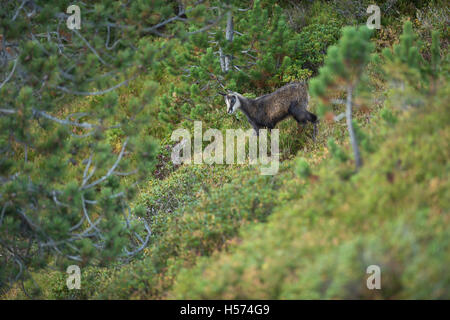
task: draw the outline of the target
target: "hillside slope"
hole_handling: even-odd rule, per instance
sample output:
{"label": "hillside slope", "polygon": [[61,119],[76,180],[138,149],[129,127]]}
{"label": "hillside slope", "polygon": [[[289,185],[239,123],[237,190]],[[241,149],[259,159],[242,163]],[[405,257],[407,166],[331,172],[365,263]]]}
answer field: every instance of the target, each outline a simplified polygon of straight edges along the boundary
{"label": "hillside slope", "polygon": [[[446,267],[450,263],[449,192],[449,142],[448,31],[443,4],[417,8],[407,1],[397,1],[398,8],[383,17],[383,27],[372,35],[376,54],[369,59],[354,100],[353,120],[363,161],[362,169],[356,173],[346,122],[341,116],[345,112],[343,92],[324,90],[328,95],[326,108],[312,93],[309,108],[320,118],[318,138],[313,142],[311,125],[301,128],[290,117],[276,126],[280,131],[280,169],[275,176],[261,176],[259,167],[247,164],[220,165],[194,164],[174,165],[171,160],[171,133],[179,127],[193,132],[194,120],[202,121],[203,131],[214,127],[224,134],[227,129],[252,128],[243,113],[226,114],[221,82],[210,71],[222,77],[227,89],[237,90],[249,98],[272,92],[286,83],[305,80],[312,81],[319,74],[329,47],[338,41],[344,26],[365,24],[366,15],[356,15],[358,8],[336,1],[303,2],[299,4],[257,0],[253,9],[235,14],[235,30],[247,30],[249,23],[260,21],[244,36],[235,36],[236,51],[249,40],[255,47],[244,71],[223,73],[211,50],[209,41],[186,43],[175,39],[146,40],[173,45],[175,60],[117,90],[118,109],[125,113],[138,104],[135,97],[148,95],[149,87],[154,98],[145,105],[142,118],[145,123],[137,135],[158,140],[154,166],[144,166],[148,173],[137,186],[130,205],[130,212],[141,221],[148,222],[151,234],[145,247],[135,256],[98,264],[96,251],[85,250],[95,261],[81,265],[82,286],[80,290],[68,290],[65,265],[53,258],[43,265],[32,268],[24,282],[17,282],[4,294],[0,292],[1,299],[289,299],[336,299],[449,298],[450,279]],[[61,111],[61,116],[74,111],[86,112],[104,105],[106,97],[94,96],[75,100]],[[366,268],[374,264],[381,268],[381,290],[368,290]],[[119,154],[125,137],[121,128],[115,128],[104,138],[114,153]],[[402,41],[408,51],[389,64],[381,52]],[[411,21],[424,45],[411,46],[416,35],[400,35],[403,21]],[[420,63],[414,66],[409,63],[410,53],[420,54]],[[432,41],[434,30],[441,32],[442,44]],[[132,179],[124,178],[124,185],[135,185]],[[47,159],[32,162],[36,166]],[[183,57],[190,50],[193,56]]]}
{"label": "hillside slope", "polygon": [[[334,136],[342,153],[350,154],[345,127],[324,122],[319,126],[321,134],[316,144],[309,141],[299,153],[309,163],[309,178],[299,174],[298,157],[281,162],[280,171],[276,176],[261,176],[257,167],[245,165],[237,166],[183,166],[162,180],[153,180],[141,191],[139,204],[143,205],[151,215],[153,234],[151,244],[140,258],[129,264],[112,268],[90,268],[83,271],[83,288],[74,292],[66,289],[64,272],[54,271],[36,274],[35,280],[43,290],[35,295],[53,299],[81,298],[188,299],[293,299],[335,298],[344,299],[370,298],[449,298],[450,277],[446,271],[450,259],[449,250],[450,237],[449,218],[450,195],[449,182],[450,131],[446,100],[450,90],[446,85],[422,107],[400,113],[386,106],[380,110],[373,110],[370,123],[365,129],[371,143],[371,152],[364,151],[365,166],[358,173],[354,172],[352,161],[340,161],[340,156],[325,141]],[[366,286],[366,268],[370,265],[380,265],[382,290],[368,290]],[[10,291],[6,298],[25,298],[20,289]],[[396,125],[392,117],[398,118]]]}
{"label": "hillside slope", "polygon": [[[342,298],[346,299],[369,298],[449,298],[450,277],[446,270],[450,260],[450,221],[449,156],[450,121],[446,100],[449,88],[445,88],[434,101],[430,101],[425,108],[407,112],[400,123],[392,131],[384,123],[374,129],[381,135],[376,139],[377,151],[368,158],[363,169],[346,181],[342,178],[332,161],[325,161],[318,172],[317,182],[310,185],[308,192],[272,214],[267,224],[259,224],[245,231],[241,242],[225,253],[219,253],[209,258],[205,258],[193,269],[183,271],[177,279],[171,297],[189,299],[292,299]],[[377,265],[381,267],[382,290],[368,290],[366,286],[366,268],[370,265]]]}

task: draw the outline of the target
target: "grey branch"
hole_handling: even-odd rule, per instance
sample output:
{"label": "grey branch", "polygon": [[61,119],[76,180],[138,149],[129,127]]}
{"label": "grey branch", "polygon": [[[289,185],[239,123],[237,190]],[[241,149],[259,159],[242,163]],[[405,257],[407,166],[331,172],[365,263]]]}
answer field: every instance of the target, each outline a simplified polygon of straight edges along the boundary
{"label": "grey branch", "polygon": [[346,114],[344,113],[340,113],[340,114],[334,117],[334,121],[337,122],[343,119],[344,117],[345,119]]}
{"label": "grey branch", "polygon": [[20,11],[28,1],[29,0],[22,0],[22,2],[18,9],[16,11],[12,19],[12,21],[15,21]]}
{"label": "grey branch", "polygon": [[90,184],[82,186],[82,189],[87,189],[92,187],[106,180],[110,175],[114,173],[114,171],[117,167],[121,160],[124,154],[125,149],[128,142],[128,139],[126,139],[123,145],[119,155],[116,161],[113,165],[104,176]]}
{"label": "grey branch", "polygon": [[133,77],[122,82],[114,86],[107,89],[101,91],[91,92],[76,91],[68,89],[68,88],[60,86],[56,86],[56,88],[66,93],[78,95],[89,96],[101,95],[112,91],[124,85],[127,85],[128,83],[136,78],[136,76]]}
{"label": "grey branch", "polygon": [[98,53],[90,44],[76,29],[72,30],[72,31],[78,35],[89,48],[97,57],[103,64],[107,65],[107,63],[102,59]]}
{"label": "grey branch", "polygon": [[0,85],[0,89],[10,80],[15,70],[17,64],[18,58],[16,58],[14,62],[14,64],[11,72],[6,78]]}
{"label": "grey branch", "polygon": [[72,125],[78,127],[84,128],[88,128],[90,129],[98,127],[98,125],[96,125],[84,122],[82,123],[75,122],[67,120],[63,120],[55,117],[43,111],[33,109],[33,113],[37,116],[41,116],[45,118],[56,122],[65,125]]}
{"label": "grey branch", "polygon": [[107,26],[107,38],[105,44],[105,46],[107,50],[111,50],[115,48],[118,43],[120,43],[121,39],[116,40],[112,45],[113,46],[109,46],[110,38],[110,31],[111,27],[109,26]]}
{"label": "grey branch", "polygon": [[345,105],[346,103],[346,101],[342,99],[335,99],[331,100],[332,105],[333,104],[340,105]]}
{"label": "grey branch", "polygon": [[146,221],[144,220],[142,220],[144,224],[144,226],[147,232],[146,239],[142,242],[141,246],[137,248],[137,249],[131,252],[129,251],[125,248],[126,253],[128,256],[132,256],[139,252],[145,248],[149,240],[151,235],[151,231]]}
{"label": "grey branch", "polygon": [[16,113],[16,110],[12,109],[6,109],[0,108],[0,113],[12,114]]}
{"label": "grey branch", "polygon": [[0,227],[1,227],[5,213],[7,208],[9,204],[8,202],[3,206],[2,211],[0,217]]}
{"label": "grey branch", "polygon": [[100,222],[100,217],[94,224],[91,220],[87,211],[86,207],[86,203],[83,195],[81,195],[82,201],[83,213],[90,226],[84,233],[88,233],[91,229],[95,229],[99,234],[101,234],[100,230],[95,226]]}

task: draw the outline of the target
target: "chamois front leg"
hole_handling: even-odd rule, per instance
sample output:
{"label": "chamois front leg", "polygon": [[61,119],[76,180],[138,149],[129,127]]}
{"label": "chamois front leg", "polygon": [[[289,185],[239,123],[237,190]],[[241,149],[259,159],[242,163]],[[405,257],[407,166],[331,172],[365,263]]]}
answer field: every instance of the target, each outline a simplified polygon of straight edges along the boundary
{"label": "chamois front leg", "polygon": [[260,126],[259,126],[253,121],[249,121],[254,130],[254,133],[253,134],[257,136],[259,136],[259,134]]}
{"label": "chamois front leg", "polygon": [[259,132],[260,128],[256,126],[253,127],[254,131],[253,134],[259,137]]}

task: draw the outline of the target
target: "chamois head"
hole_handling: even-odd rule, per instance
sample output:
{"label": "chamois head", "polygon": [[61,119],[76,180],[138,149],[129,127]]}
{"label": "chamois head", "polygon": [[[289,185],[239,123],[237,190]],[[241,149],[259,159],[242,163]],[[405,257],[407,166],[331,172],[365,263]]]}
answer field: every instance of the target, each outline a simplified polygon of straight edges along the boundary
{"label": "chamois head", "polygon": [[221,95],[223,95],[227,106],[227,112],[228,114],[232,114],[236,112],[241,106],[241,102],[239,97],[240,95],[234,92],[230,92],[229,94],[222,93],[220,92]]}

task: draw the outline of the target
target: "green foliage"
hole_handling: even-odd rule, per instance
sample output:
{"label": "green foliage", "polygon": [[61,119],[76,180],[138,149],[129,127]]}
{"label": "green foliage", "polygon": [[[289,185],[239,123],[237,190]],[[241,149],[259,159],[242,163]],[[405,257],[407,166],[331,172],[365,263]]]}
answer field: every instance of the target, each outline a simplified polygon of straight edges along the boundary
{"label": "green foliage", "polygon": [[333,158],[334,158],[341,162],[344,162],[348,160],[348,156],[347,155],[336,143],[333,138],[329,138],[327,144],[330,152]]}
{"label": "green foliage", "polygon": [[[218,91],[230,90],[242,93],[251,92],[258,96],[290,82],[305,81],[317,71],[327,47],[337,41],[342,23],[334,17],[324,22],[317,21],[301,30],[297,35],[287,22],[288,17],[276,1],[256,1],[249,11],[236,10],[242,3],[233,3],[231,9],[235,33],[231,42],[225,39],[226,25],[220,24],[212,30],[209,37],[205,34],[196,34],[183,50],[177,51],[174,59],[167,63],[177,77],[177,86],[161,98],[159,119],[172,128],[179,124],[187,126],[189,121],[198,120],[209,122],[213,113],[217,112],[217,105],[224,102],[216,96]],[[232,56],[230,70],[224,70],[224,60],[226,56]],[[189,68],[184,67],[188,64]]]}
{"label": "green foliage", "polygon": [[398,45],[394,45],[393,49],[385,48],[383,52],[384,57],[390,62],[404,65],[409,67],[404,69],[408,74],[410,76],[417,80],[417,76],[420,76],[420,72],[424,70],[422,69],[423,63],[423,59],[419,52],[419,48],[421,47],[421,43],[417,42],[417,37],[414,33],[412,29],[412,24],[410,21],[406,21],[403,28],[403,33],[400,37],[400,42]]}
{"label": "green foliage", "polygon": [[[1,65],[8,69],[2,71],[0,86],[0,169],[0,291],[16,280],[27,280],[29,268],[36,270],[56,261],[57,267],[62,267],[70,262],[83,266],[107,264],[118,259],[127,260],[133,255],[134,247],[142,248],[146,233],[138,226],[128,207],[136,195],[136,184],[146,179],[153,168],[157,147],[152,138],[144,133],[148,122],[146,108],[152,104],[159,86],[153,81],[144,81],[138,93],[126,103],[120,102],[123,86],[145,74],[148,78],[157,77],[163,62],[171,56],[172,43],[158,38],[179,35],[181,26],[186,24],[176,19],[164,20],[178,15],[178,8],[172,3],[160,0],[145,3],[141,1],[127,3],[107,0],[100,3],[81,4],[82,18],[82,31],[68,29],[66,25],[68,1],[25,3],[8,1],[0,12]],[[194,27],[205,26],[204,22],[191,22]],[[154,27],[160,23],[164,24],[164,30]],[[204,12],[204,8],[197,7],[197,14]]]}
{"label": "green foliage", "polygon": [[[18,64],[12,79],[0,88],[0,109],[14,108],[15,114],[0,113],[0,240],[13,244],[17,254],[32,253],[20,282],[6,292],[6,280],[19,275],[20,267],[0,243],[0,298],[90,299],[95,298],[148,299],[197,298],[290,298],[448,298],[448,221],[448,115],[446,111],[448,66],[446,29],[443,11],[433,4],[416,14],[413,26],[420,38],[407,25],[398,45],[381,56],[371,57],[374,37],[377,44],[420,6],[409,1],[380,1],[383,29],[370,34],[367,29],[341,26],[366,22],[368,1],[325,1],[303,2],[260,0],[249,6],[246,1],[209,1],[196,6],[194,1],[184,1],[188,22],[181,18],[154,30],[155,25],[181,12],[177,2],[160,0],[123,2],[105,1],[82,5],[83,21],[81,33],[95,50],[91,50],[83,39],[64,28],[55,14],[65,9],[65,1],[41,6],[34,16],[26,17],[26,10],[20,11],[12,29],[10,20],[17,8],[11,1],[0,15],[0,40],[19,41]],[[322,115],[315,144],[310,140],[311,126],[299,130],[292,118],[280,124],[281,171],[275,176],[260,176],[258,169],[247,165],[173,165],[170,160],[171,132],[180,125],[192,130],[193,120],[203,120],[203,128],[250,127],[242,112],[226,117],[220,91],[235,90],[252,99],[292,81],[308,80],[314,74],[310,93],[320,99],[312,99],[310,109]],[[346,123],[332,120],[343,108],[330,102],[344,98],[349,86],[353,86],[352,104],[356,108],[351,123],[366,160],[365,168],[355,174],[345,136]],[[66,257],[72,254],[81,257],[82,290],[67,290],[65,267],[75,263]],[[365,269],[370,263],[382,266],[382,291],[367,291]],[[82,189],[83,175],[96,170],[86,184],[106,176],[127,143],[116,172],[90,188]],[[134,79],[125,86],[103,94],[76,99],[70,92],[102,91],[127,79]],[[231,10],[235,32],[232,42],[225,39],[227,10]],[[77,232],[88,236],[75,239],[68,237],[84,215],[84,206],[91,221],[82,221]],[[228,72],[221,66],[220,51],[232,58]],[[60,46],[55,28],[58,23],[66,57],[59,54]],[[148,242],[142,251],[127,255],[149,235]],[[11,58],[0,78],[4,79],[15,66]],[[427,106],[423,109],[401,112],[398,107]],[[442,40],[426,26],[432,25],[443,34]],[[126,27],[109,29],[103,23],[115,23]],[[201,33],[202,27],[222,16],[220,20]],[[392,45],[396,32],[390,38],[379,47]],[[97,125],[94,129],[80,127],[81,122]],[[65,244],[52,251],[52,242]],[[40,36],[52,30],[51,40]],[[75,124],[65,125],[58,120],[69,120]],[[396,10],[385,10],[391,3]],[[32,31],[36,39],[25,36]]]}
{"label": "green foliage", "polygon": [[432,77],[437,78],[440,71],[439,69],[440,67],[441,62],[440,49],[440,45],[439,32],[437,31],[433,31],[432,34],[431,56],[430,72],[432,76]]}
{"label": "green foliage", "polygon": [[[355,90],[361,88],[365,81],[362,74],[370,60],[374,45],[370,40],[372,32],[366,26],[358,28],[352,27],[347,27],[343,28],[343,34],[337,45],[330,47],[326,56],[324,66],[320,68],[319,75],[310,82],[310,91],[311,95],[321,98],[322,113],[333,96],[344,89],[347,96],[345,101],[346,109],[347,126],[351,143],[354,153],[355,164],[357,170],[362,164],[358,142],[365,135],[360,131],[356,133],[357,124],[353,122],[352,117],[354,94]],[[364,139],[365,148],[369,150],[371,149],[369,141]],[[339,159],[344,159],[340,155]]]}
{"label": "green foliage", "polygon": [[74,290],[69,290],[66,285],[67,277],[67,273],[63,272],[53,272],[50,277],[41,279],[38,281],[45,282],[41,286],[47,288],[48,292],[45,296],[50,299],[88,299],[93,296],[97,292],[102,291],[110,281],[114,275],[114,267],[108,268],[99,268],[90,267],[81,269],[81,273],[80,275],[82,280],[80,289]]}
{"label": "green foliage", "polygon": [[394,1],[388,0],[380,0],[375,3],[370,0],[334,0],[335,9],[339,16],[345,19],[350,24],[362,24],[366,22],[369,15],[366,11],[369,5],[375,4],[380,7],[381,15],[381,21],[383,26],[392,24],[402,16],[411,17],[415,15],[418,10],[424,7],[429,3],[437,2],[439,1],[405,0],[398,0]]}
{"label": "green foliage", "polygon": [[299,158],[297,161],[296,168],[296,172],[299,177],[304,178],[308,178],[311,174],[311,169],[307,161],[303,158]]}
{"label": "green foliage", "polygon": [[[265,221],[274,208],[281,201],[278,192],[286,176],[292,176],[289,172],[273,177],[259,175],[254,168],[244,167],[229,171],[215,168],[210,170],[206,167],[198,170],[203,173],[192,181],[187,175],[192,170],[183,169],[185,173],[178,174],[172,179],[157,185],[149,190],[149,197],[145,200],[150,211],[154,233],[152,244],[146,249],[144,258],[123,268],[105,290],[97,293],[99,298],[160,298],[172,287],[174,279],[182,269],[194,265],[198,256],[210,256],[214,251],[227,246],[230,240],[237,235],[240,228],[258,221]],[[173,195],[181,198],[164,199],[157,195],[164,194],[167,198],[166,188],[176,191],[180,188],[189,190],[186,195],[184,191]],[[193,202],[191,191],[198,193]],[[204,178],[209,175],[216,183]],[[165,204],[177,203],[169,208]]]}
{"label": "green foliage", "polygon": [[315,96],[324,96],[327,90],[336,86],[342,85],[347,86],[355,86],[359,80],[363,71],[370,59],[370,55],[375,46],[370,42],[371,30],[365,27],[361,27],[357,29],[353,27],[346,27],[342,29],[343,35],[336,46],[331,46],[328,50],[324,65],[320,70],[319,76],[311,80],[310,89],[311,94]]}
{"label": "green foliage", "polygon": [[[444,200],[449,191],[447,163],[449,153],[444,136],[449,136],[448,115],[444,116],[446,91],[442,91],[437,99],[430,101],[429,110],[419,110],[393,128],[386,127],[385,133],[378,136],[375,143],[380,147],[358,174],[343,182],[330,161],[315,170],[321,182],[310,187],[304,195],[272,213],[266,224],[253,226],[242,233],[242,241],[227,250],[200,260],[195,267],[181,271],[170,296],[185,299],[327,299],[448,298],[447,286],[450,280],[444,271],[448,258],[449,235],[447,225],[448,201]],[[367,290],[365,269],[372,264],[380,265],[382,272],[382,290]],[[380,131],[382,124],[377,123],[376,130]]]}
{"label": "green foliage", "polygon": [[380,112],[381,117],[388,123],[392,125],[396,124],[398,120],[397,116],[396,118],[395,116],[389,108],[384,107]]}
{"label": "green foliage", "polygon": [[437,83],[436,82],[440,72],[441,65],[440,40],[439,34],[436,30],[432,32],[431,55],[430,61],[426,61],[420,54],[423,44],[413,30],[412,23],[409,21],[405,22],[399,44],[394,45],[393,49],[385,48],[383,54],[386,61],[385,70],[386,77],[391,80],[411,87],[422,92],[427,92],[431,90],[436,90]]}
{"label": "green foliage", "polygon": [[342,23],[334,18],[328,20],[325,22],[317,22],[304,27],[294,40],[294,50],[297,54],[295,60],[302,62],[302,66],[310,70],[316,74],[319,68],[323,63],[326,51],[330,45],[334,45],[339,39],[341,32]]}

